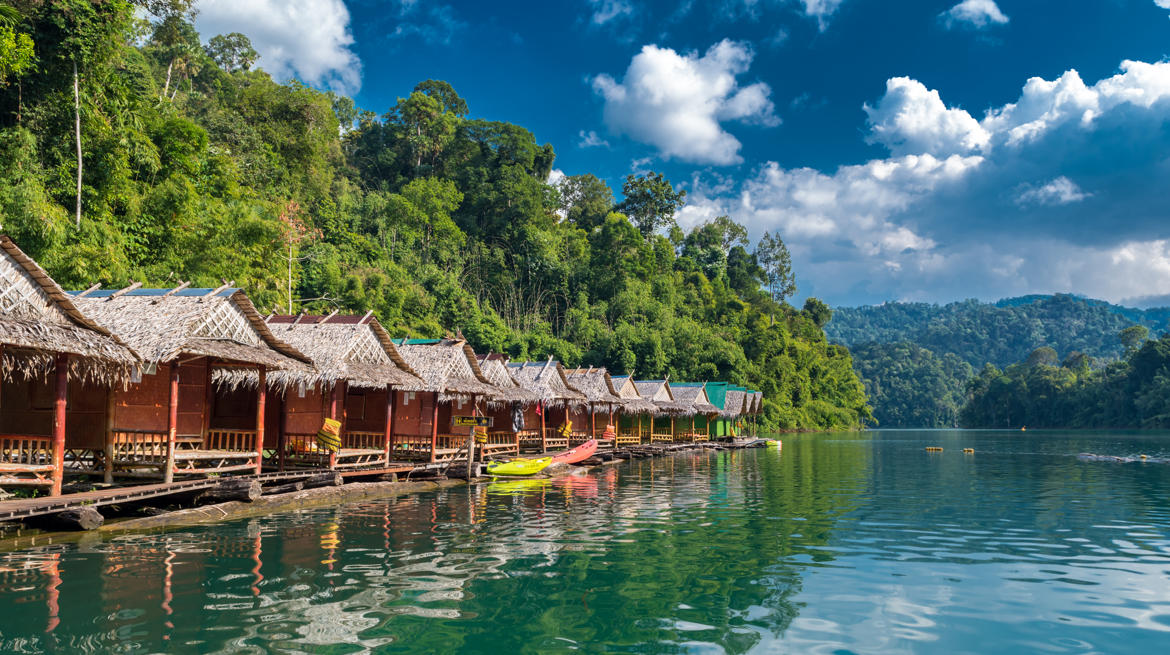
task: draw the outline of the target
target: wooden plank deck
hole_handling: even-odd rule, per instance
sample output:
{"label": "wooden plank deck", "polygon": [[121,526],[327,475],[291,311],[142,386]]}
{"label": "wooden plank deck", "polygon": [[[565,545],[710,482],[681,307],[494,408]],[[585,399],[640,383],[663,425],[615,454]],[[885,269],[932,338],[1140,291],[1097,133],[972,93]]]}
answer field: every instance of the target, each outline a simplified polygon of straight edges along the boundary
{"label": "wooden plank deck", "polygon": [[[173,482],[108,488],[63,495],[0,501],[0,521],[17,520],[30,517],[58,512],[80,506],[99,506],[154,498],[213,487],[223,481],[224,477],[203,479],[192,479]],[[319,469],[302,471],[264,473],[258,476],[236,476],[241,477],[253,477],[264,483],[307,477],[320,473]]]}

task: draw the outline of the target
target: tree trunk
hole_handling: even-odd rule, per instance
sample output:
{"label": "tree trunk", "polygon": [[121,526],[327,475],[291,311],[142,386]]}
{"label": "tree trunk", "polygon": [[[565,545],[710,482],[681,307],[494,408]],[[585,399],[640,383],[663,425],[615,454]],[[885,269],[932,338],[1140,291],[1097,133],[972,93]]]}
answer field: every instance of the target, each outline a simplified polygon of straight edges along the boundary
{"label": "tree trunk", "polygon": [[26,521],[31,527],[51,531],[86,531],[96,529],[104,523],[104,518],[94,507],[82,506],[57,513],[30,518]]}
{"label": "tree trunk", "polygon": [[166,97],[169,86],[171,79],[172,72],[174,61],[172,58],[168,66],[167,74],[163,92],[161,97]]}
{"label": "tree trunk", "polygon": [[328,486],[339,486],[343,484],[341,473],[334,471],[322,473],[302,480],[305,489],[309,489]]}
{"label": "tree trunk", "polygon": [[82,173],[83,171],[79,91],[79,81],[76,60],[73,61],[73,83],[75,99],[75,134],[77,162],[76,201],[76,227],[80,229],[82,205]]}
{"label": "tree trunk", "polygon": [[227,479],[216,486],[202,492],[196,499],[196,503],[217,503],[237,500],[247,502],[251,502],[258,498],[262,495],[262,488],[259,481],[251,478],[237,478],[235,479]]}
{"label": "tree trunk", "polygon": [[299,491],[304,488],[304,483],[299,481],[292,483],[266,487],[263,488],[263,493],[267,495],[272,494],[278,494],[289,493]]}

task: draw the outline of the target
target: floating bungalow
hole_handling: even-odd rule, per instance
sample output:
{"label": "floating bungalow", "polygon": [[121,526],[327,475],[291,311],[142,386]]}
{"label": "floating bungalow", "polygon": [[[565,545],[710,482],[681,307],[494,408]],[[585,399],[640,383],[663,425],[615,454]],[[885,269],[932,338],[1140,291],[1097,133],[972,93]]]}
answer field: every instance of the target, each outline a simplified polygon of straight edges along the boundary
{"label": "floating bungalow", "polygon": [[[99,290],[96,286],[73,294],[72,300],[88,317],[124,342],[142,362],[142,369],[125,388],[114,388],[104,414],[104,454],[87,459],[95,464],[89,471],[103,473],[108,482],[116,475],[131,477],[160,477],[168,483],[177,475],[198,475],[261,471],[262,449],[269,420],[266,409],[267,374],[280,369],[312,374],[310,358],[275,337],[244,292],[226,285],[213,289],[190,288],[186,283],[170,289],[148,289],[136,284],[117,290]],[[100,395],[89,402],[102,402]]]}
{"label": "floating bungalow", "polygon": [[689,409],[688,404],[677,401],[667,380],[634,381],[641,397],[650,400],[656,407],[656,412],[651,419],[650,442],[673,442],[675,438],[675,421],[678,416],[685,415]]}
{"label": "floating bungalow", "polygon": [[652,402],[641,397],[632,376],[628,375],[621,376],[611,376],[612,385],[622,400],[621,412],[618,418],[615,445],[635,445],[649,442],[651,423],[658,407]]}
{"label": "floating bungalow", "polygon": [[109,401],[114,389],[128,381],[140,362],[133,352],[115,336],[82,313],[63,290],[7,236],[0,236],[0,441],[0,485],[46,488],[51,495],[60,495],[67,464],[91,466],[104,460]]}
{"label": "floating bungalow", "polygon": [[546,452],[551,449],[567,448],[572,443],[581,443],[588,440],[591,433],[587,424],[587,404],[585,395],[571,385],[561,364],[550,357],[546,362],[507,363],[508,370],[524,388],[539,395],[541,400],[529,410],[525,411],[524,423],[541,426],[541,441],[521,439],[520,445],[522,449]]}
{"label": "floating bungalow", "polygon": [[460,451],[466,452],[469,436],[466,428],[459,428],[457,434],[452,427],[452,415],[479,415],[477,403],[496,405],[509,400],[508,395],[493,385],[480,368],[475,354],[464,339],[440,339],[400,339],[394,343],[406,362],[431,391],[423,392],[397,391],[392,426],[392,460],[432,462],[453,460]]}
{"label": "floating bungalow", "polygon": [[733,437],[742,436],[742,423],[741,418],[744,414],[748,405],[747,389],[733,385],[728,385],[725,397],[723,409],[719,416],[727,422],[727,436]]}
{"label": "floating bungalow", "polygon": [[540,440],[540,427],[526,422],[526,409],[532,409],[541,399],[539,394],[524,388],[508,370],[506,355],[494,353],[478,356],[478,362],[483,373],[508,401],[495,404],[495,406],[486,408],[484,415],[492,418],[493,426],[488,428],[487,439],[481,446],[484,456],[489,457],[497,455],[519,455],[521,439],[529,443]]}
{"label": "floating bungalow", "polygon": [[[585,395],[588,408],[588,423],[591,436],[599,441],[599,445],[613,445],[612,441],[604,437],[607,424],[614,426],[614,441],[617,433],[616,423],[617,411],[626,403],[615,387],[611,377],[604,367],[575,368],[566,372],[569,383]],[[601,428],[597,427],[597,413],[602,413],[604,422]]]}
{"label": "floating bungalow", "polygon": [[[314,365],[311,372],[279,371],[269,376],[268,404],[279,424],[266,432],[265,449],[281,471],[287,468],[360,468],[389,465],[391,452],[392,422],[397,392],[419,392],[429,391],[399,352],[386,331],[370,312],[363,316],[330,314],[326,316],[298,315],[271,315],[265,321],[275,336],[308,356]],[[339,448],[332,449],[317,442],[318,432],[326,418],[340,421]]]}
{"label": "floating bungalow", "polygon": [[[710,418],[718,414],[720,410],[710,403],[706,391],[706,383],[675,383],[671,385],[671,390],[677,402],[688,407],[686,414],[676,420],[675,441],[689,443],[709,440],[708,431],[708,423]],[[689,418],[689,427],[685,422]]]}

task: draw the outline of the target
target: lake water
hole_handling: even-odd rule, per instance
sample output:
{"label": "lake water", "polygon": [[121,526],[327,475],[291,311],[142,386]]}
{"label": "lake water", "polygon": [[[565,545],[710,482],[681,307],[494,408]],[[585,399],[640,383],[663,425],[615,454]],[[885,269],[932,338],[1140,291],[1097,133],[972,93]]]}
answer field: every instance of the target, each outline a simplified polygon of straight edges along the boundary
{"label": "lake water", "polygon": [[[519,481],[460,488],[318,510],[308,510],[160,534],[128,536],[0,555],[0,652],[379,652],[544,653],[573,651],[635,653],[1170,653],[1170,463],[1080,462],[1077,452],[1170,458],[1170,434],[880,431],[854,435],[786,436],[783,449],[706,452],[629,463],[551,481]],[[941,454],[924,453],[927,444],[945,447]]]}

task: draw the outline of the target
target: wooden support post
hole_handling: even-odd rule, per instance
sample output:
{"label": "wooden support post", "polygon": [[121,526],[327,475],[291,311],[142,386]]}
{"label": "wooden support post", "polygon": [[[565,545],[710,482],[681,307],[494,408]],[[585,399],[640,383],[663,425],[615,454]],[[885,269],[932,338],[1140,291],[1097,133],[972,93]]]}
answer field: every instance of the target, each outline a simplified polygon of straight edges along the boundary
{"label": "wooden support post", "polygon": [[439,392],[434,392],[433,404],[432,427],[430,454],[430,462],[434,462],[436,459],[437,437],[439,406]]}
{"label": "wooden support post", "polygon": [[113,484],[115,446],[114,448],[114,436],[116,405],[116,390],[111,386],[107,389],[106,408],[106,421],[104,435],[104,462],[103,481],[107,484]]}
{"label": "wooden support post", "polygon": [[393,428],[393,423],[395,404],[395,398],[396,392],[391,386],[386,387],[387,392],[386,411],[384,439],[384,448],[383,465],[388,465],[390,461],[390,455],[392,442]]}
{"label": "wooden support post", "polygon": [[[337,380],[334,384],[330,392],[329,411],[329,419],[338,420],[339,412],[339,397],[341,393],[341,387],[343,383],[341,380]],[[337,461],[337,452],[330,452],[328,459],[328,466],[330,470],[336,469]],[[339,442],[343,437],[343,426],[339,428]]]}
{"label": "wooden support post", "polygon": [[56,358],[55,369],[56,394],[54,409],[53,441],[52,464],[53,465],[51,495],[56,496],[61,495],[64,472],[64,458],[66,427],[66,409],[68,386],[69,355],[65,353],[59,353]]}
{"label": "wooden support post", "polygon": [[177,422],[179,398],[179,364],[177,359],[169,364],[168,412],[167,427],[168,425],[165,465],[165,469],[163,473],[164,482],[171,483],[174,477],[177,439]]}
{"label": "wooden support post", "polygon": [[205,444],[210,429],[211,417],[213,412],[212,409],[215,401],[214,388],[212,380],[212,369],[213,359],[207,356],[205,363],[205,384],[204,391],[205,395],[202,416],[202,439]]}
{"label": "wooden support post", "polygon": [[[467,466],[466,479],[470,482],[472,475],[472,469],[474,461],[475,443],[475,438],[476,430],[475,426],[469,426],[469,432],[468,443]],[[475,396],[471,395],[471,408],[472,416],[475,417],[478,415]]]}
{"label": "wooden support post", "polygon": [[545,416],[547,412],[547,408],[542,401],[539,401],[539,405],[541,421],[541,435],[542,453],[548,452],[547,451],[545,424]]}
{"label": "wooden support post", "polygon": [[591,404],[589,405],[590,411],[591,427],[590,438],[595,440],[596,436],[596,421],[595,410],[594,406]]}
{"label": "wooden support post", "polygon": [[264,434],[265,433],[266,385],[266,367],[262,364],[258,366],[258,390],[256,414],[256,420],[257,424],[256,433],[256,456],[255,472],[258,476],[262,471]]}
{"label": "wooden support post", "polygon": [[286,466],[287,436],[288,398],[288,389],[286,388],[284,397],[279,400],[279,405],[278,409],[279,413],[279,432],[277,436],[277,458],[279,471],[284,471]]}

